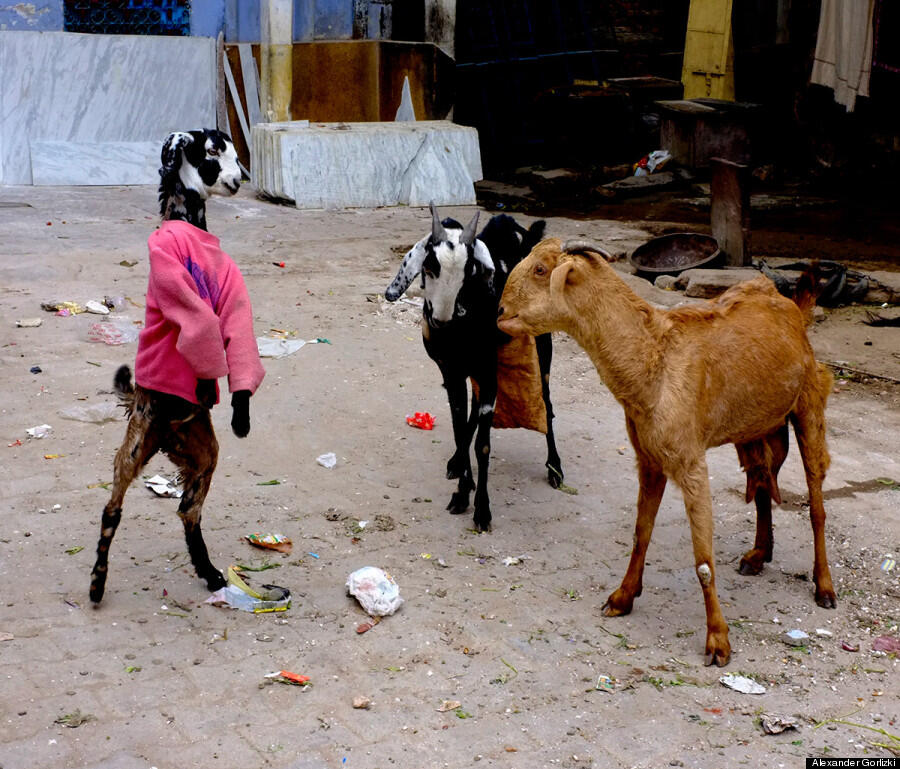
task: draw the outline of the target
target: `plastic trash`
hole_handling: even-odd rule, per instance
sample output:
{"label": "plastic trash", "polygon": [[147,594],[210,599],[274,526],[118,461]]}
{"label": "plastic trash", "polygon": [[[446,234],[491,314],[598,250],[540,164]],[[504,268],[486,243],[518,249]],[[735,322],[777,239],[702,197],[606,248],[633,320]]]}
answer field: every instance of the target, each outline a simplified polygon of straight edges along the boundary
{"label": "plastic trash", "polygon": [[888,635],[882,635],[873,640],[872,647],[873,651],[881,651],[887,653],[896,653],[900,652],[900,638]]}
{"label": "plastic trash", "polygon": [[433,430],[435,422],[435,417],[427,412],[415,412],[413,416],[407,415],[406,419],[407,424],[414,427],[425,430]]}
{"label": "plastic trash", "polygon": [[173,483],[161,475],[156,475],[145,481],[145,486],[150,489],[158,496],[180,498],[183,492]]}
{"label": "plastic trash", "polygon": [[318,464],[328,469],[335,467],[336,463],[336,456],[333,452],[329,452],[318,456],[316,460]]}
{"label": "plastic trash", "polygon": [[307,344],[307,340],[286,339],[282,338],[256,337],[260,357],[279,358],[285,357],[297,351]]}
{"label": "plastic trash", "polygon": [[766,688],[752,679],[742,676],[733,674],[729,674],[719,678],[720,683],[730,688],[746,694],[762,694],[766,692]]}
{"label": "plastic trash", "polygon": [[810,638],[808,634],[801,630],[797,629],[792,629],[784,634],[782,638],[789,645],[797,647],[807,645]]}
{"label": "plastic trash", "polygon": [[26,432],[29,437],[40,439],[45,437],[52,431],[52,427],[48,424],[43,424],[30,428],[26,429]]}
{"label": "plastic trash", "polygon": [[44,311],[56,313],[57,315],[66,316],[77,314],[85,312],[85,307],[73,301],[53,301],[41,303],[41,307]]}
{"label": "plastic trash", "polygon": [[16,321],[16,326],[22,328],[31,328],[38,327],[42,325],[42,318],[23,318]]}
{"label": "plastic trash", "polygon": [[91,324],[87,333],[87,340],[94,342],[100,342],[113,346],[131,343],[137,341],[140,331],[135,325],[125,319],[115,321],[97,322]]}
{"label": "plastic trash", "polygon": [[244,537],[250,544],[260,548],[273,550],[285,553],[290,553],[292,549],[292,543],[290,539],[280,534],[268,533],[252,533]]}
{"label": "plastic trash", "polygon": [[61,417],[72,420],[100,424],[109,421],[114,421],[120,419],[123,413],[116,402],[102,402],[84,406],[76,404],[58,412]]}
{"label": "plastic trash", "polygon": [[760,722],[766,734],[779,734],[789,729],[797,729],[798,725],[796,720],[794,719],[773,714],[762,713],[760,717]]}
{"label": "plastic trash", "polygon": [[110,309],[103,303],[95,300],[90,300],[85,303],[85,310],[90,313],[102,315],[107,315],[110,313]]}
{"label": "plastic trash", "polygon": [[367,566],[359,569],[350,574],[347,581],[348,592],[357,599],[368,614],[375,616],[387,616],[393,614],[402,605],[403,601],[399,594],[399,587],[392,577],[381,569],[376,567]]}
{"label": "plastic trash", "polygon": [[250,587],[247,583],[236,571],[233,567],[229,567],[227,574],[228,584],[213,593],[205,602],[217,606],[223,606],[252,613],[265,613],[286,611],[291,606],[290,589],[274,585],[262,585],[259,590]]}
{"label": "plastic trash", "polygon": [[671,159],[673,155],[667,150],[656,150],[641,159],[634,167],[634,176],[641,176],[648,175],[662,169]]}
{"label": "plastic trash", "polygon": [[267,674],[266,673],[265,678],[271,681],[281,683],[301,686],[305,686],[309,685],[311,680],[309,676],[304,675],[291,672],[291,671],[282,670]]}

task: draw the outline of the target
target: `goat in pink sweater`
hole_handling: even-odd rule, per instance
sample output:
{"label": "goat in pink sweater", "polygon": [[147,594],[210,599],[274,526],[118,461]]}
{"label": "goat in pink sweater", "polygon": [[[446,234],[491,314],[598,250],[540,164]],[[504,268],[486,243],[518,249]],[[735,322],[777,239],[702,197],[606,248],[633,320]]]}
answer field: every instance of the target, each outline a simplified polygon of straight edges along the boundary
{"label": "goat in pink sweater", "polygon": [[252,311],[244,280],[235,262],[220,248],[218,239],[206,232],[205,201],[212,193],[235,194],[241,180],[231,139],[216,130],[170,134],[163,147],[159,196],[163,223],[149,238],[150,271],[144,331],[140,335],[135,366],[136,386],[132,386],[130,368],[122,365],[113,382],[128,409],[129,419],[125,439],[116,455],[112,495],[103,512],[100,535],[89,598],[96,604],[103,598],[108,566],[108,550],[121,518],[122,504],[126,490],[150,458],[161,450],[179,467],[184,492],[178,510],[183,523],[188,550],[197,573],[213,591],[225,585],[222,573],[211,564],[201,530],[201,511],[217,461],[218,447],[209,411],[218,400],[218,378],[227,375],[232,396],[232,429],[239,438],[249,434],[249,399],[264,378],[253,331]]}

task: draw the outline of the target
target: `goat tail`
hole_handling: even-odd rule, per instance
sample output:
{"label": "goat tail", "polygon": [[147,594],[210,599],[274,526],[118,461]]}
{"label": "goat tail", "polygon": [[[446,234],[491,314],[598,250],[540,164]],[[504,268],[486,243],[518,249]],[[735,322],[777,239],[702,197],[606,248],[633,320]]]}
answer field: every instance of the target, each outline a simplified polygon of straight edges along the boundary
{"label": "goat tail", "polygon": [[132,381],[132,372],[128,365],[122,365],[117,371],[114,377],[113,386],[116,394],[120,401],[120,405],[124,406],[128,414],[132,413],[135,391]]}
{"label": "goat tail", "polygon": [[818,260],[813,260],[800,276],[797,282],[794,293],[793,300],[801,310],[807,325],[811,325],[813,318],[813,311],[820,293],[819,285],[821,273]]}
{"label": "goat tail", "polygon": [[608,262],[615,261],[611,254],[594,241],[586,239],[568,239],[563,246],[563,252],[571,254],[578,253],[591,252],[599,254]]}

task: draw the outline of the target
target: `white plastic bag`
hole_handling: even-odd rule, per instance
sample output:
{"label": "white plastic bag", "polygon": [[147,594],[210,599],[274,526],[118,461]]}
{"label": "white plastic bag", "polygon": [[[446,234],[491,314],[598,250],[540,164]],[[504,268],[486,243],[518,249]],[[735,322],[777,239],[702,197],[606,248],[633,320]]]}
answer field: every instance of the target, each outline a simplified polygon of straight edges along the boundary
{"label": "white plastic bag", "polygon": [[347,588],[349,593],[357,598],[365,611],[372,616],[387,616],[392,614],[402,605],[403,601],[399,594],[399,587],[392,577],[381,569],[376,567],[367,566],[359,569],[350,574],[347,581]]}

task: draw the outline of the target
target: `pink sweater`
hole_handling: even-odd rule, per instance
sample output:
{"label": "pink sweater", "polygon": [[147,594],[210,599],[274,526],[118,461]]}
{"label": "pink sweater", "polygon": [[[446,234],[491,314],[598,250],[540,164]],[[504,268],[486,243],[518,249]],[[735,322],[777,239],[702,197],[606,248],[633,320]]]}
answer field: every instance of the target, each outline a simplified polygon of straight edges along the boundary
{"label": "pink sweater", "polygon": [[228,375],[230,392],[245,390],[254,393],[265,375],[254,336],[251,304],[240,269],[220,247],[218,238],[184,221],[166,220],[148,239],[150,267],[144,330],[140,334],[135,365],[136,382],[142,387],[178,396],[193,403],[198,402],[195,392],[198,379],[215,379]]}

